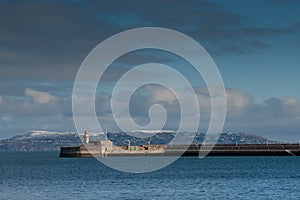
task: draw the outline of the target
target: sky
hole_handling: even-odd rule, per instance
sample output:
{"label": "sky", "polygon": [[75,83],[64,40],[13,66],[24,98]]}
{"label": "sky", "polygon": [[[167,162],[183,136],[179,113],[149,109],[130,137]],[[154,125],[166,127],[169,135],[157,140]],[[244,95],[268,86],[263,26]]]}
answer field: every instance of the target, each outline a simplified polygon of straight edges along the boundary
{"label": "sky", "polygon": [[[2,0],[0,10],[0,138],[7,138],[30,130],[75,131],[71,105],[73,84],[80,65],[91,50],[98,44],[111,36],[126,30],[142,27],[162,27],[179,31],[191,37],[204,47],[216,64],[222,76],[226,88],[227,100],[227,116],[223,131],[234,131],[251,133],[263,136],[272,140],[293,142],[300,140],[300,100],[299,85],[300,65],[300,2],[295,0],[237,1],[112,1],[83,1],[79,0],[43,1],[26,1]],[[98,121],[107,126],[110,131],[118,130],[112,118],[110,104],[112,90],[118,79],[127,71],[137,65],[152,62],[159,62],[173,67],[189,79],[197,95],[204,120],[203,124],[207,124],[206,118],[210,110],[210,103],[202,77],[195,74],[191,66],[184,60],[170,53],[154,50],[144,50],[129,53],[118,58],[108,69],[97,91],[96,105]],[[170,91],[156,85],[150,85],[142,88],[132,97],[131,114],[135,121],[144,125],[149,123],[148,109],[154,104],[161,103],[169,113],[165,128],[176,129],[179,120],[178,103],[174,95]],[[205,131],[205,126],[199,129]]]}

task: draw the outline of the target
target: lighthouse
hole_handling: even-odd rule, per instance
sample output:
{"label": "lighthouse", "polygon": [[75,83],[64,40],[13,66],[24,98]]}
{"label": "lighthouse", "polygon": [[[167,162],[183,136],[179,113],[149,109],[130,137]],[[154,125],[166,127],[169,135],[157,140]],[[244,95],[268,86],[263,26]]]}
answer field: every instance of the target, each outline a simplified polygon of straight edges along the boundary
{"label": "lighthouse", "polygon": [[84,135],[84,144],[88,144],[89,142],[89,135],[87,130],[85,130]]}

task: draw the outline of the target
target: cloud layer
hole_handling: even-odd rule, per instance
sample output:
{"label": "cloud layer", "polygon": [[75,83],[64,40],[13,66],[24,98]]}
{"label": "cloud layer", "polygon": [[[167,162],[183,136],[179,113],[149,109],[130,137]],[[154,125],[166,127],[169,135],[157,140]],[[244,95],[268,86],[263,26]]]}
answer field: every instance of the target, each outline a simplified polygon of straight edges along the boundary
{"label": "cloud layer", "polygon": [[47,104],[52,102],[56,100],[57,100],[57,98],[49,93],[45,92],[38,91],[28,88],[25,91],[25,95],[31,98],[32,101],[37,104]]}
{"label": "cloud layer", "polygon": [[[272,139],[287,141],[295,140],[299,136],[297,131],[300,127],[299,123],[300,117],[300,100],[293,98],[271,98],[259,103],[254,103],[250,95],[243,91],[232,89],[226,89],[227,101],[227,116],[224,131],[242,131],[258,133]],[[24,97],[17,99],[6,97],[0,97],[0,108],[1,118],[0,122],[2,130],[13,131],[29,128],[30,129],[48,128],[51,130],[70,130],[75,129],[72,120],[71,99],[54,96],[49,93],[28,88],[24,92]],[[155,85],[148,85],[135,93],[131,100],[130,112],[134,120],[142,125],[149,123],[149,108],[155,104],[159,104],[163,106],[168,114],[168,118],[166,124],[166,128],[171,129],[176,129],[180,120],[180,110],[178,102],[176,98],[168,89]],[[110,103],[111,99],[109,94],[105,93],[97,94],[96,104],[97,115],[101,123],[109,127],[110,130],[118,130],[112,118]],[[197,95],[201,111],[201,123],[200,128],[205,129],[207,125],[210,114],[210,97],[207,88],[203,87],[197,87],[195,91]],[[82,107],[84,110],[85,101],[86,100],[82,99]],[[189,109],[194,109],[192,104]]]}

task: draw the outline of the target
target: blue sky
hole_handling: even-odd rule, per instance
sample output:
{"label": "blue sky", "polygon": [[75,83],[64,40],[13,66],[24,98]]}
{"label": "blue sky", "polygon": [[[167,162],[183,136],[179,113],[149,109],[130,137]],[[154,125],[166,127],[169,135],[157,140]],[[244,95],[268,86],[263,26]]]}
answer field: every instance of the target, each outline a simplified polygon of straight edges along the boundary
{"label": "blue sky", "polygon": [[[295,141],[300,138],[300,95],[299,91],[300,59],[300,2],[291,0],[244,1],[100,1],[0,1],[0,138],[6,138],[33,129],[54,130],[59,131],[74,130],[71,107],[71,98],[73,83],[76,73],[87,54],[100,42],[113,35],[132,28],[154,26],[174,29],[190,36],[204,46],[219,68],[229,95],[228,116],[223,131],[237,131],[248,132],[264,136],[274,140]],[[168,53],[156,51],[143,51],[124,56],[117,60],[108,71],[103,87],[99,89],[96,105],[99,109],[99,118],[104,120],[112,130],[116,130],[109,116],[109,102],[111,89],[118,78],[135,65],[154,61],[170,65],[188,77],[196,89],[203,96],[201,77],[197,76],[186,62]],[[138,121],[145,117],[144,108],[140,104],[133,114]],[[159,88],[155,87],[144,91],[154,94],[166,94]],[[177,127],[173,123],[177,122],[176,113],[170,119],[167,128]],[[162,100],[151,98],[145,107]],[[168,105],[167,100],[165,104],[172,110],[174,105]],[[139,94],[134,101],[138,102]]]}

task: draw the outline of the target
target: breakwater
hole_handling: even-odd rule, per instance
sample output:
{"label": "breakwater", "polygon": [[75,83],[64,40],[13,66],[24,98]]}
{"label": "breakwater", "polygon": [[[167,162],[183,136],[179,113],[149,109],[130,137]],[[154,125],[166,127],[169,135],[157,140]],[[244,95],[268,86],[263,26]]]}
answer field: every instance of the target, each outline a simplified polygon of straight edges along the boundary
{"label": "breakwater", "polygon": [[113,146],[112,143],[106,142],[90,145],[84,145],[73,147],[61,147],[60,157],[99,157],[122,156],[176,156],[180,155],[185,156],[197,156],[201,155],[214,156],[300,156],[300,148],[299,144],[251,144],[229,145],[216,145],[212,146],[208,144],[206,145],[192,145],[188,146],[184,145],[153,145],[131,146]]}

